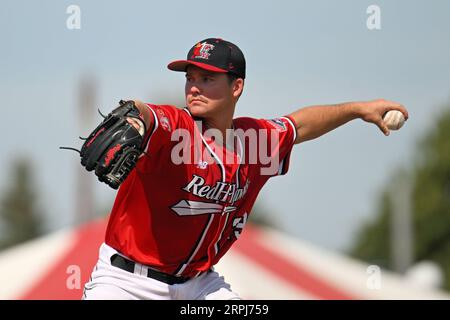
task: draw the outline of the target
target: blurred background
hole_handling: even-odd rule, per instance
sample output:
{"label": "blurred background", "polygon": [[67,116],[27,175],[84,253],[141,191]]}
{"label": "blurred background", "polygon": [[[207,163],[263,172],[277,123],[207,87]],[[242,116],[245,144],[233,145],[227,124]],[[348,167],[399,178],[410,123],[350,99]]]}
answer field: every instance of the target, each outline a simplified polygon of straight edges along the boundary
{"label": "blurred background", "polygon": [[[39,291],[39,283],[59,270],[65,288],[70,265],[81,266],[82,279],[87,279],[96,259],[98,245],[102,240],[106,219],[114,201],[115,191],[97,182],[94,176],[82,170],[77,153],[59,150],[59,146],[81,146],[78,135],[85,136],[101,121],[96,108],[107,114],[122,99],[138,99],[149,102],[184,106],[184,74],[169,71],[166,66],[171,60],[184,59],[189,48],[198,41],[210,37],[220,37],[235,43],[243,50],[247,61],[247,77],[244,93],[239,101],[236,116],[272,118],[287,114],[303,106],[383,98],[400,102],[409,109],[410,118],[403,128],[386,137],[374,125],[356,120],[320,138],[297,146],[292,153],[289,174],[271,180],[264,188],[252,213],[250,230],[219,266],[246,297],[259,298],[446,298],[450,287],[450,38],[450,1],[367,1],[363,0],[325,1],[210,1],[206,3],[178,1],[22,1],[2,0],[0,8],[0,95],[2,102],[0,196],[0,269],[8,273],[7,277],[0,276],[0,298],[76,298],[80,291],[77,287],[71,296],[60,293],[56,282],[52,293]],[[261,270],[261,277],[278,279],[269,289],[261,288],[262,296],[245,286],[256,288],[249,279],[239,278],[236,263],[245,270]],[[33,280],[24,281],[27,266],[44,260]],[[381,288],[371,282],[379,270],[386,280]],[[286,276],[280,276],[279,269],[285,270]],[[273,265],[275,260],[286,264]],[[15,278],[10,270],[17,270]]]}

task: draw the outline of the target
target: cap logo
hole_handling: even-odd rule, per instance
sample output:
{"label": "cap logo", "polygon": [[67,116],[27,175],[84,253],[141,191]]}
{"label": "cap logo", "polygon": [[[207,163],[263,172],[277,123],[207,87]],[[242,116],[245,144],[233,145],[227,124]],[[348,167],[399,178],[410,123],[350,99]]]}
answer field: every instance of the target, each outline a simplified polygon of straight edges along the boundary
{"label": "cap logo", "polygon": [[198,43],[195,47],[193,53],[193,59],[198,58],[204,59],[208,60],[210,55],[209,51],[214,49],[214,45],[210,44],[206,43],[208,42],[204,42],[202,43]]}

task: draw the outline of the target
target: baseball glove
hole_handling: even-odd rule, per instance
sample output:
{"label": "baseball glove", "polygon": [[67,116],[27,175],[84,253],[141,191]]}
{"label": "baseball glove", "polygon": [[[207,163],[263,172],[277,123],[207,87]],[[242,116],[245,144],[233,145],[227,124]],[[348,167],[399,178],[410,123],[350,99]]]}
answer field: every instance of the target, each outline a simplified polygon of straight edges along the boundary
{"label": "baseball glove", "polygon": [[[139,157],[144,151],[144,139],[146,131],[145,123],[133,101],[125,101],[121,100],[118,107],[108,114],[96,129],[86,138],[80,151],[81,163],[88,171],[94,171],[99,180],[107,184],[114,189],[117,189],[126,178],[135,166]],[[133,121],[140,124],[139,130],[129,123],[128,118],[136,119]]]}

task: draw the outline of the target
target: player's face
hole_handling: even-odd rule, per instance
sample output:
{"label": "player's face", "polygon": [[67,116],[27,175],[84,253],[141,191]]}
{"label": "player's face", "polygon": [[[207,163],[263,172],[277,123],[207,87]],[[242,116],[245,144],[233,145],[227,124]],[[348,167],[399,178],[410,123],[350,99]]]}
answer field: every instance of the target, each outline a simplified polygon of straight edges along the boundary
{"label": "player's face", "polygon": [[204,117],[208,117],[220,115],[221,112],[231,108],[235,102],[233,85],[229,81],[227,75],[224,73],[211,72],[194,66],[188,66],[186,74],[186,82],[185,89],[186,105],[193,116]]}

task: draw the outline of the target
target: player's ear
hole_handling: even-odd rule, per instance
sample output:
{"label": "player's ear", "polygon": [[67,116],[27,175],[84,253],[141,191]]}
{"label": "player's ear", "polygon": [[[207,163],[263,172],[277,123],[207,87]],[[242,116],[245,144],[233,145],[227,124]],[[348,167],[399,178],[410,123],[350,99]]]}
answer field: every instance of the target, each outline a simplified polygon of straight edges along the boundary
{"label": "player's ear", "polygon": [[239,98],[243,91],[244,84],[244,80],[242,78],[238,78],[234,80],[232,84],[232,89],[233,97],[238,98]]}

